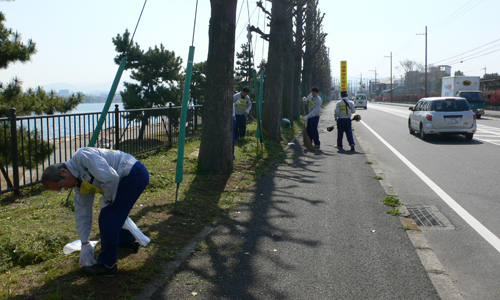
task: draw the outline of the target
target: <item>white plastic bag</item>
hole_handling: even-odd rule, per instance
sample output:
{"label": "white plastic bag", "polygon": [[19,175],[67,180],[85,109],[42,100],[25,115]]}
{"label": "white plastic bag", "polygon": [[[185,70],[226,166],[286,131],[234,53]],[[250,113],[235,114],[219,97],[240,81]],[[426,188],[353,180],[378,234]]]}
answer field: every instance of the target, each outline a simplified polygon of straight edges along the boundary
{"label": "white plastic bag", "polygon": [[[81,245],[82,247],[81,240],[76,240],[72,242],[65,245],[63,249],[63,253],[67,255],[68,254],[70,254],[76,251],[81,251]],[[95,245],[99,242],[97,241],[89,241],[93,248],[95,248]]]}
{"label": "white plastic bag", "polygon": [[133,221],[130,217],[127,217],[127,218],[122,228],[128,230],[129,230],[139,243],[143,246],[147,246],[150,241],[150,238],[144,235],[142,232]]}

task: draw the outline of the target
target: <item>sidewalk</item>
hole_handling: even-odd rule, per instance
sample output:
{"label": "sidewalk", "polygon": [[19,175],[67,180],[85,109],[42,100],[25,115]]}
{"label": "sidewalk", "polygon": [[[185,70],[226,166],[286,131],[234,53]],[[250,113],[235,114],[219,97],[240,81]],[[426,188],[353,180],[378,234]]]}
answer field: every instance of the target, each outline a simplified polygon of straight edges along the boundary
{"label": "sidewalk", "polygon": [[278,167],[255,184],[250,198],[202,238],[197,249],[176,271],[171,279],[154,290],[147,291],[137,299],[437,299],[443,295],[438,295],[428,272],[422,263],[399,218],[385,213],[391,209],[380,201],[387,195],[379,181],[374,179],[376,174],[363,151],[361,141],[356,137],[356,152],[335,149],[336,139],[336,130],[329,134],[325,128],[333,124],[333,102],[323,110],[320,123],[321,152],[307,151],[302,144],[302,136],[298,136],[290,150],[294,159],[287,165]]}

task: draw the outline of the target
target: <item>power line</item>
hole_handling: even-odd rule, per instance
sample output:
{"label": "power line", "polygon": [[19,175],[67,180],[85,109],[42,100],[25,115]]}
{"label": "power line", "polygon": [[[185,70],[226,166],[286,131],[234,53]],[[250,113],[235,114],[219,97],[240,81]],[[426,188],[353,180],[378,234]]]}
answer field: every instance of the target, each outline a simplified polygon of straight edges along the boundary
{"label": "power line", "polygon": [[493,53],[500,51],[500,49],[498,49],[493,51],[492,51],[484,54],[473,57],[467,59],[463,59],[455,61],[454,61],[448,64],[452,64],[463,63],[463,61],[468,60],[470,60],[480,57]]}
{"label": "power line", "polygon": [[[236,41],[237,41],[243,32],[243,31],[247,30],[247,25],[251,24],[248,22],[250,21],[248,21],[243,28],[242,31],[241,31],[236,39]],[[252,17],[253,17],[254,14],[257,9],[257,6],[252,13],[252,14],[249,19]]]}
{"label": "power line", "polygon": [[396,55],[400,55],[402,54],[413,46],[417,41],[419,37],[417,36],[413,36],[408,43],[399,50],[394,52]]}
{"label": "power line", "polygon": [[240,13],[239,11],[238,17],[236,23],[236,27],[238,25],[239,21],[239,19],[241,15],[243,8],[244,2],[243,0],[242,5],[240,8]]}
{"label": "power line", "polygon": [[[436,27],[431,27],[433,31],[437,30],[449,24],[465,14],[481,3],[484,0],[471,0],[459,9],[443,20],[435,25],[434,26]],[[447,21],[448,18],[452,18],[448,20]],[[473,2],[470,4],[468,3]]]}
{"label": "power line", "polygon": [[[458,57],[471,52],[489,45],[500,41],[500,39],[498,39],[491,42],[487,43],[483,45],[470,50],[457,55],[452,56],[442,60],[434,62],[433,64],[437,64],[444,61],[448,61],[456,57]],[[481,51],[477,53],[472,54],[470,55],[475,55],[480,53],[480,52],[485,51],[498,46],[499,45],[482,50]]]}
{"label": "power line", "polygon": [[441,28],[438,26],[440,26],[449,21],[449,19],[453,17],[453,16],[459,12],[471,2],[477,0],[470,0],[462,6],[451,14],[445,18],[441,20],[437,23],[434,25],[430,27],[433,28]]}

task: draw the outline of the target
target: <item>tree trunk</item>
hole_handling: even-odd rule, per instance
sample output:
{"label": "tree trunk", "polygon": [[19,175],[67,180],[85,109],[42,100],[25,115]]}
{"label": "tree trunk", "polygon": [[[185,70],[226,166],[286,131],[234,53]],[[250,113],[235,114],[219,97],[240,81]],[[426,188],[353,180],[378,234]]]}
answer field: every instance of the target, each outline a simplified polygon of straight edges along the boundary
{"label": "tree trunk", "polygon": [[[293,93],[296,97],[300,98],[299,91],[299,87],[301,83],[302,58],[303,31],[303,4],[298,3],[296,10],[296,27],[295,31],[296,33],[294,53],[294,89]],[[300,106],[294,104],[293,109],[293,113],[294,119],[298,119],[300,115]]]}
{"label": "tree trunk", "polygon": [[219,174],[227,174],[231,172],[233,164],[233,121],[234,65],[236,16],[237,0],[211,0],[211,17],[209,27],[209,45],[207,61],[206,90],[203,114],[203,127],[198,162],[201,169]]}
{"label": "tree trunk", "polygon": [[266,69],[266,87],[264,93],[264,101],[262,125],[263,129],[267,131],[273,140],[277,141],[281,141],[281,114],[284,70],[285,40],[287,33],[286,21],[290,5],[287,0],[273,0],[272,5],[272,16],[270,32],[268,56],[268,61]]}
{"label": "tree trunk", "polygon": [[297,100],[298,95],[296,95],[294,85],[294,62],[293,39],[293,18],[290,9],[288,12],[288,17],[285,24],[286,28],[285,45],[285,51],[284,78],[282,99],[283,101],[283,118],[287,118],[293,126],[293,112],[294,104],[294,103],[298,103]]}
{"label": "tree trunk", "polygon": [[306,21],[306,30],[305,28],[306,36],[306,44],[304,56],[304,64],[302,76],[302,95],[308,95],[310,92],[312,81],[312,67],[314,31],[313,27],[315,11],[316,11],[315,0],[307,0]]}

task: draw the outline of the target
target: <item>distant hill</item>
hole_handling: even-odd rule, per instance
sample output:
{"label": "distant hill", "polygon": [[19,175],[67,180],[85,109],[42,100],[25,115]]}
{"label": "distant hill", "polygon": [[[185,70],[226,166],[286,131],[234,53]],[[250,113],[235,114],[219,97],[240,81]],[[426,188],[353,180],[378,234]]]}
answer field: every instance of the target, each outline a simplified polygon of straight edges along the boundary
{"label": "distant hill", "polygon": [[[47,91],[54,90],[58,92],[61,90],[67,90],[71,93],[81,92],[88,95],[95,95],[108,94],[110,90],[112,85],[112,81],[108,82],[91,84],[85,83],[78,84],[60,83],[55,83],[41,86]],[[122,80],[118,86],[117,91],[123,91],[124,89],[123,81]]]}

